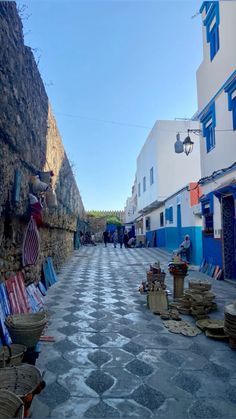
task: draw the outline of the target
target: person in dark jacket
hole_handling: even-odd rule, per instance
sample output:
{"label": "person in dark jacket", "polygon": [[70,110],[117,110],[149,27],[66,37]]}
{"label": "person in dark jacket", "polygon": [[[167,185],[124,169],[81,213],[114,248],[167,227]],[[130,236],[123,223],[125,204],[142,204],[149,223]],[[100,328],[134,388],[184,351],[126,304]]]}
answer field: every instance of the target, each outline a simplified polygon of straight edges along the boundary
{"label": "person in dark jacket", "polygon": [[118,237],[118,241],[120,245],[120,248],[122,248],[124,241],[124,237],[122,229],[119,231]]}
{"label": "person in dark jacket", "polygon": [[105,230],[103,233],[103,238],[105,246],[106,248],[107,246],[107,244],[109,240],[109,235],[108,231]]}
{"label": "person in dark jacket", "polygon": [[124,232],[124,236],[123,240],[125,248],[129,247],[128,246],[128,243],[129,239],[128,232],[126,231]]}

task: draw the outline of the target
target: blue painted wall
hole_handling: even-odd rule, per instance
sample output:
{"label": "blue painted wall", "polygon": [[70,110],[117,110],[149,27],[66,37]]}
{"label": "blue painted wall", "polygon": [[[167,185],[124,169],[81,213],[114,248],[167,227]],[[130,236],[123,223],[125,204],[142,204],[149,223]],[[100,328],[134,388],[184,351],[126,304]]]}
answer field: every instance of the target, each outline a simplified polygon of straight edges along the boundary
{"label": "blue painted wall", "polygon": [[166,245],[166,235],[165,230],[167,230],[163,227],[164,228],[157,229],[156,232],[156,246],[159,247],[165,247]]}
{"label": "blue painted wall", "polygon": [[[202,245],[202,227],[181,227],[181,236],[183,241],[185,234],[189,234],[192,245],[191,250],[191,263],[198,265],[200,265],[203,256]],[[156,230],[156,247],[167,247],[165,248],[172,251],[178,249],[180,244],[179,240],[178,227],[167,227],[161,228]],[[151,242],[153,232],[146,232],[146,239]]]}
{"label": "blue painted wall", "polygon": [[213,237],[209,237],[202,235],[203,249],[203,256],[206,260],[207,262],[212,263],[215,265],[219,265],[222,268],[223,263],[222,258],[222,241],[219,239],[214,239]]}

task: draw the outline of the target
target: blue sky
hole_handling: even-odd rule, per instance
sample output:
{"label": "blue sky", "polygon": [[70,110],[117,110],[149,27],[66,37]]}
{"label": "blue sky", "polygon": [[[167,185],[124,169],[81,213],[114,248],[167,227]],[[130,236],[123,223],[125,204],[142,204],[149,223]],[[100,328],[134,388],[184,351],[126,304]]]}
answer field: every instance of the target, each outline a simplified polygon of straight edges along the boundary
{"label": "blue sky", "polygon": [[[191,17],[198,12],[201,1],[134,1],[124,0],[96,1],[24,0],[27,10],[23,13],[24,21],[25,43],[35,49],[35,56],[52,106],[68,157],[73,163],[79,189],[86,209],[123,209],[127,197],[130,195],[135,173],[137,156],[150,130],[157,119],[169,119],[191,117],[197,109],[196,88],[196,71],[202,59],[201,16]],[[176,138],[173,132],[173,143]]]}

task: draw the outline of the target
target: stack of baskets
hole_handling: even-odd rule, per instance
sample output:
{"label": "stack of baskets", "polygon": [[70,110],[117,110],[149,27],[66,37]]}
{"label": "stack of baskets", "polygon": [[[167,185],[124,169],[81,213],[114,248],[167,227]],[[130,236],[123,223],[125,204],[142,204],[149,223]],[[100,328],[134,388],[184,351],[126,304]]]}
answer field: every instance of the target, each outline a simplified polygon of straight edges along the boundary
{"label": "stack of baskets", "polygon": [[[28,417],[28,411],[30,407],[32,401],[35,394],[39,394],[45,386],[45,382],[43,381],[42,376],[40,372],[34,365],[23,364],[19,366],[14,366],[0,369],[0,392],[7,390],[20,398],[25,410],[25,417]],[[7,417],[2,415],[6,413],[5,410],[10,414],[11,408],[14,409],[14,403],[12,403],[12,399],[9,394],[9,401],[4,404],[0,403],[0,417]],[[12,413],[10,417],[15,417]]]}
{"label": "stack of baskets", "polygon": [[17,395],[10,391],[6,390],[0,390],[0,419],[11,418],[23,418],[24,414],[24,406],[23,402]]}
{"label": "stack of baskets", "polygon": [[20,365],[23,359],[25,353],[27,349],[26,346],[17,344],[13,344],[9,346],[3,346],[0,350],[0,368],[4,368],[4,367],[16,365]]}
{"label": "stack of baskets", "polygon": [[6,318],[5,322],[10,334],[13,343],[25,345],[26,347],[30,348],[35,346],[39,340],[42,333],[47,323],[47,316],[45,312],[41,312],[37,313],[31,313],[11,315]]}

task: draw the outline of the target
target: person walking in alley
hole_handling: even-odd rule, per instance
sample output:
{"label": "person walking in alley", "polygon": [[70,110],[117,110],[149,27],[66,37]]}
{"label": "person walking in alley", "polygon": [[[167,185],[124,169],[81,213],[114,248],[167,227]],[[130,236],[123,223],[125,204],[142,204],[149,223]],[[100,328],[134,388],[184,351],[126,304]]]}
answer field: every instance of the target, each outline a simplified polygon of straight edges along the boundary
{"label": "person walking in alley", "polygon": [[103,233],[103,238],[105,246],[106,248],[107,246],[107,244],[109,240],[109,236],[108,231],[105,230]]}
{"label": "person walking in alley", "polygon": [[118,242],[118,234],[116,229],[113,234],[113,243],[115,249]]}
{"label": "person walking in alley", "polygon": [[125,248],[129,247],[128,246],[128,243],[129,239],[128,232],[126,231],[124,232],[124,236],[123,240]]}
{"label": "person walking in alley", "polygon": [[120,244],[120,248],[122,248],[124,240],[123,230],[121,229],[120,228],[118,235],[118,243]]}

